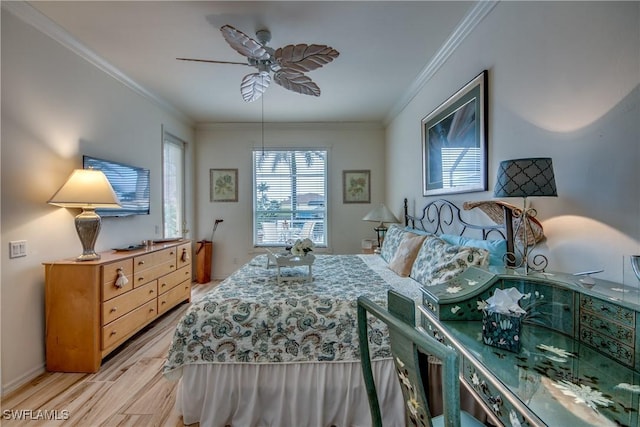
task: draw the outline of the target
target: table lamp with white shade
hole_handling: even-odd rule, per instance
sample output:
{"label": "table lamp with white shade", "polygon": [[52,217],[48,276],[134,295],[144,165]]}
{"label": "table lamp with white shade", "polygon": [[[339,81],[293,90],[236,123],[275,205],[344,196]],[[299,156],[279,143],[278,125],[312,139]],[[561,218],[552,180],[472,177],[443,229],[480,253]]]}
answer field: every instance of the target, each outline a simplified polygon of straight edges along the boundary
{"label": "table lamp with white shade", "polygon": [[53,196],[47,203],[66,208],[80,208],[84,211],[75,217],[75,226],[83,248],[83,254],[77,257],[77,261],[90,261],[100,259],[100,255],[95,252],[94,248],[101,226],[101,217],[95,212],[95,208],[120,208],[120,202],[111,185],[102,171],[91,169],[75,169],[65,183]]}
{"label": "table lamp with white shade", "polygon": [[380,248],[385,234],[387,230],[385,223],[398,223],[399,221],[395,216],[384,204],[380,204],[379,206],[375,208],[362,218],[365,221],[377,222],[380,224],[373,229],[377,232],[378,242],[378,252]]}

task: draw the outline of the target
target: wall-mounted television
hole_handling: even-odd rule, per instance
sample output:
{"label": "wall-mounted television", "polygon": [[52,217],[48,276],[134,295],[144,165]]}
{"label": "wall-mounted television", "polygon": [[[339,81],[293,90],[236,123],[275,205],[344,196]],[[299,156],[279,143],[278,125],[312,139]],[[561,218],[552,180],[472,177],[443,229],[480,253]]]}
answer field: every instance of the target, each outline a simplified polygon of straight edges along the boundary
{"label": "wall-mounted television", "polygon": [[150,211],[150,170],[121,163],[97,158],[85,155],[83,158],[83,168],[88,169],[92,168],[103,172],[113,188],[120,201],[121,207],[113,209],[105,209],[107,208],[96,209],[96,213],[101,216],[115,216],[148,215]]}

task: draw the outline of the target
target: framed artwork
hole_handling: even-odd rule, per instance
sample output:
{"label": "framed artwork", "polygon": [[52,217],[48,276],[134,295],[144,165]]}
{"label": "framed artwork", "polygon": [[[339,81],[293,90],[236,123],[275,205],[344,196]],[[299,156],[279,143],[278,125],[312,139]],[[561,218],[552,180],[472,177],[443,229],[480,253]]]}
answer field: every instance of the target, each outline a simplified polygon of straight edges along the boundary
{"label": "framed artwork", "polygon": [[345,170],[343,173],[343,203],[370,203],[370,170]]}
{"label": "framed artwork", "polygon": [[238,202],[238,169],[210,169],[210,202]]}
{"label": "framed artwork", "polygon": [[488,72],[486,69],[422,120],[423,186],[423,196],[483,191],[487,191],[487,122],[487,96]]}

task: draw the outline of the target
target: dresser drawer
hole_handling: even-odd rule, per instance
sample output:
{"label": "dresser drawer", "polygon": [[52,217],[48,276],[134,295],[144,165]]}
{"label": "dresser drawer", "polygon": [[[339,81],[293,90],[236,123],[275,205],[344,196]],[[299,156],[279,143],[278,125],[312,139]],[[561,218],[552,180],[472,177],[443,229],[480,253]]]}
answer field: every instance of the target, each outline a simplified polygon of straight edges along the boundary
{"label": "dresser drawer", "polygon": [[[632,368],[634,367],[634,349],[625,345],[620,342],[598,332],[583,326],[581,326],[579,331],[580,335],[580,340],[599,350],[601,352],[610,356],[621,363]],[[633,340],[628,343],[633,345]]]}
{"label": "dresser drawer", "polygon": [[[105,301],[129,291],[133,288],[133,259],[125,259],[113,263],[104,265],[102,268],[102,301]],[[126,278],[128,283],[119,288],[115,284],[119,277],[119,270]]]}
{"label": "dresser drawer", "polygon": [[143,271],[134,273],[134,277],[133,284],[134,288],[145,284],[160,277],[175,271],[176,269],[176,263],[175,259],[161,264],[157,264]]}
{"label": "dresser drawer", "polygon": [[168,291],[183,282],[191,279],[191,269],[187,267],[183,267],[158,279],[158,294],[162,294]]}
{"label": "dresser drawer", "polygon": [[174,306],[178,303],[189,298],[190,296],[190,281],[186,281],[179,285],[166,292],[158,297],[158,312],[159,314],[163,313],[168,310]]}
{"label": "dresser drawer", "polygon": [[611,321],[617,322],[632,328],[635,328],[635,312],[620,306],[586,295],[580,295],[580,306],[581,314],[584,310],[588,310],[596,315]]}
{"label": "dresser drawer", "polygon": [[133,262],[134,273],[139,273],[161,264],[172,262],[175,267],[177,248],[168,248],[163,250],[148,253],[134,257]]}
{"label": "dresser drawer", "polygon": [[140,306],[157,297],[156,281],[154,281],[103,303],[102,308],[102,323],[105,325],[119,318]]}
{"label": "dresser drawer", "polygon": [[433,303],[423,291],[422,294],[422,306],[427,309],[437,317],[439,318],[439,314],[438,305]]}
{"label": "dresser drawer", "polygon": [[635,332],[633,328],[630,328],[612,321],[608,318],[585,310],[581,310],[580,317],[580,323],[582,327],[586,327],[605,335],[627,344],[633,344],[635,337]]}
{"label": "dresser drawer", "polygon": [[177,247],[177,268],[181,268],[188,265],[191,265],[192,261],[192,248],[191,243],[185,243]]}
{"label": "dresser drawer", "polygon": [[157,313],[157,300],[154,299],[105,326],[102,329],[102,348],[107,349],[118,344],[126,339],[143,326],[156,317]]}

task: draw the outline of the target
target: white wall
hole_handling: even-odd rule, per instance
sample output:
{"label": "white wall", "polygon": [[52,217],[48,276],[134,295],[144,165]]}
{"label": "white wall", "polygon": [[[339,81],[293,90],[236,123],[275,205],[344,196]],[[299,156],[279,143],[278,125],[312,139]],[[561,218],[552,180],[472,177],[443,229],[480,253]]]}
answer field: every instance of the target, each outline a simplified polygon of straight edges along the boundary
{"label": "white wall", "polygon": [[[328,168],[329,172],[328,201],[329,251],[336,253],[359,253],[362,238],[375,238],[373,224],[362,221],[362,217],[384,199],[384,131],[380,125],[361,123],[328,123],[274,124],[266,123],[265,128],[265,148],[324,148],[329,150]],[[260,124],[211,124],[198,126],[196,133],[197,144],[196,148],[197,240],[210,239],[214,220],[220,218],[224,220],[215,231],[213,250],[213,278],[224,278],[256,254],[252,242],[252,148],[262,146]],[[209,172],[210,168],[239,168],[239,202],[209,202]],[[342,204],[342,170],[371,169],[371,204]]]}
{"label": "white wall", "polygon": [[[444,65],[387,128],[387,203],[399,208],[403,197],[409,197],[411,203],[421,207],[426,201],[421,192],[421,119],[484,69],[489,69],[489,192],[450,195],[446,198],[459,201],[492,199],[497,167],[500,161],[513,158],[544,156],[553,158],[558,194],[557,198],[530,198],[544,224],[547,240],[540,248],[549,256],[549,270],[572,272],[605,267],[605,273],[594,276],[622,282],[622,256],[640,252],[640,88],[640,2],[500,2],[450,57]],[[521,206],[522,199],[507,200]],[[624,282],[638,283],[627,275]]]}
{"label": "white wall", "polygon": [[[38,31],[3,10],[2,15],[2,104],[1,225],[2,255],[1,286],[2,388],[5,392],[42,371],[44,366],[44,271],[41,262],[76,256],[83,252],[72,219],[79,212],[47,205],[47,201],[64,182],[74,168],[82,167],[81,154],[88,154],[149,168],[151,172],[151,215],[125,218],[105,218],[96,247],[99,251],[149,238],[160,237],[155,228],[162,225],[161,204],[161,127],[188,142],[193,141],[193,129]],[[27,257],[8,259],[9,241],[26,239],[28,251]],[[188,188],[192,188],[192,177],[188,178]],[[188,169],[192,170],[190,153]],[[188,218],[194,217],[190,208]]]}

